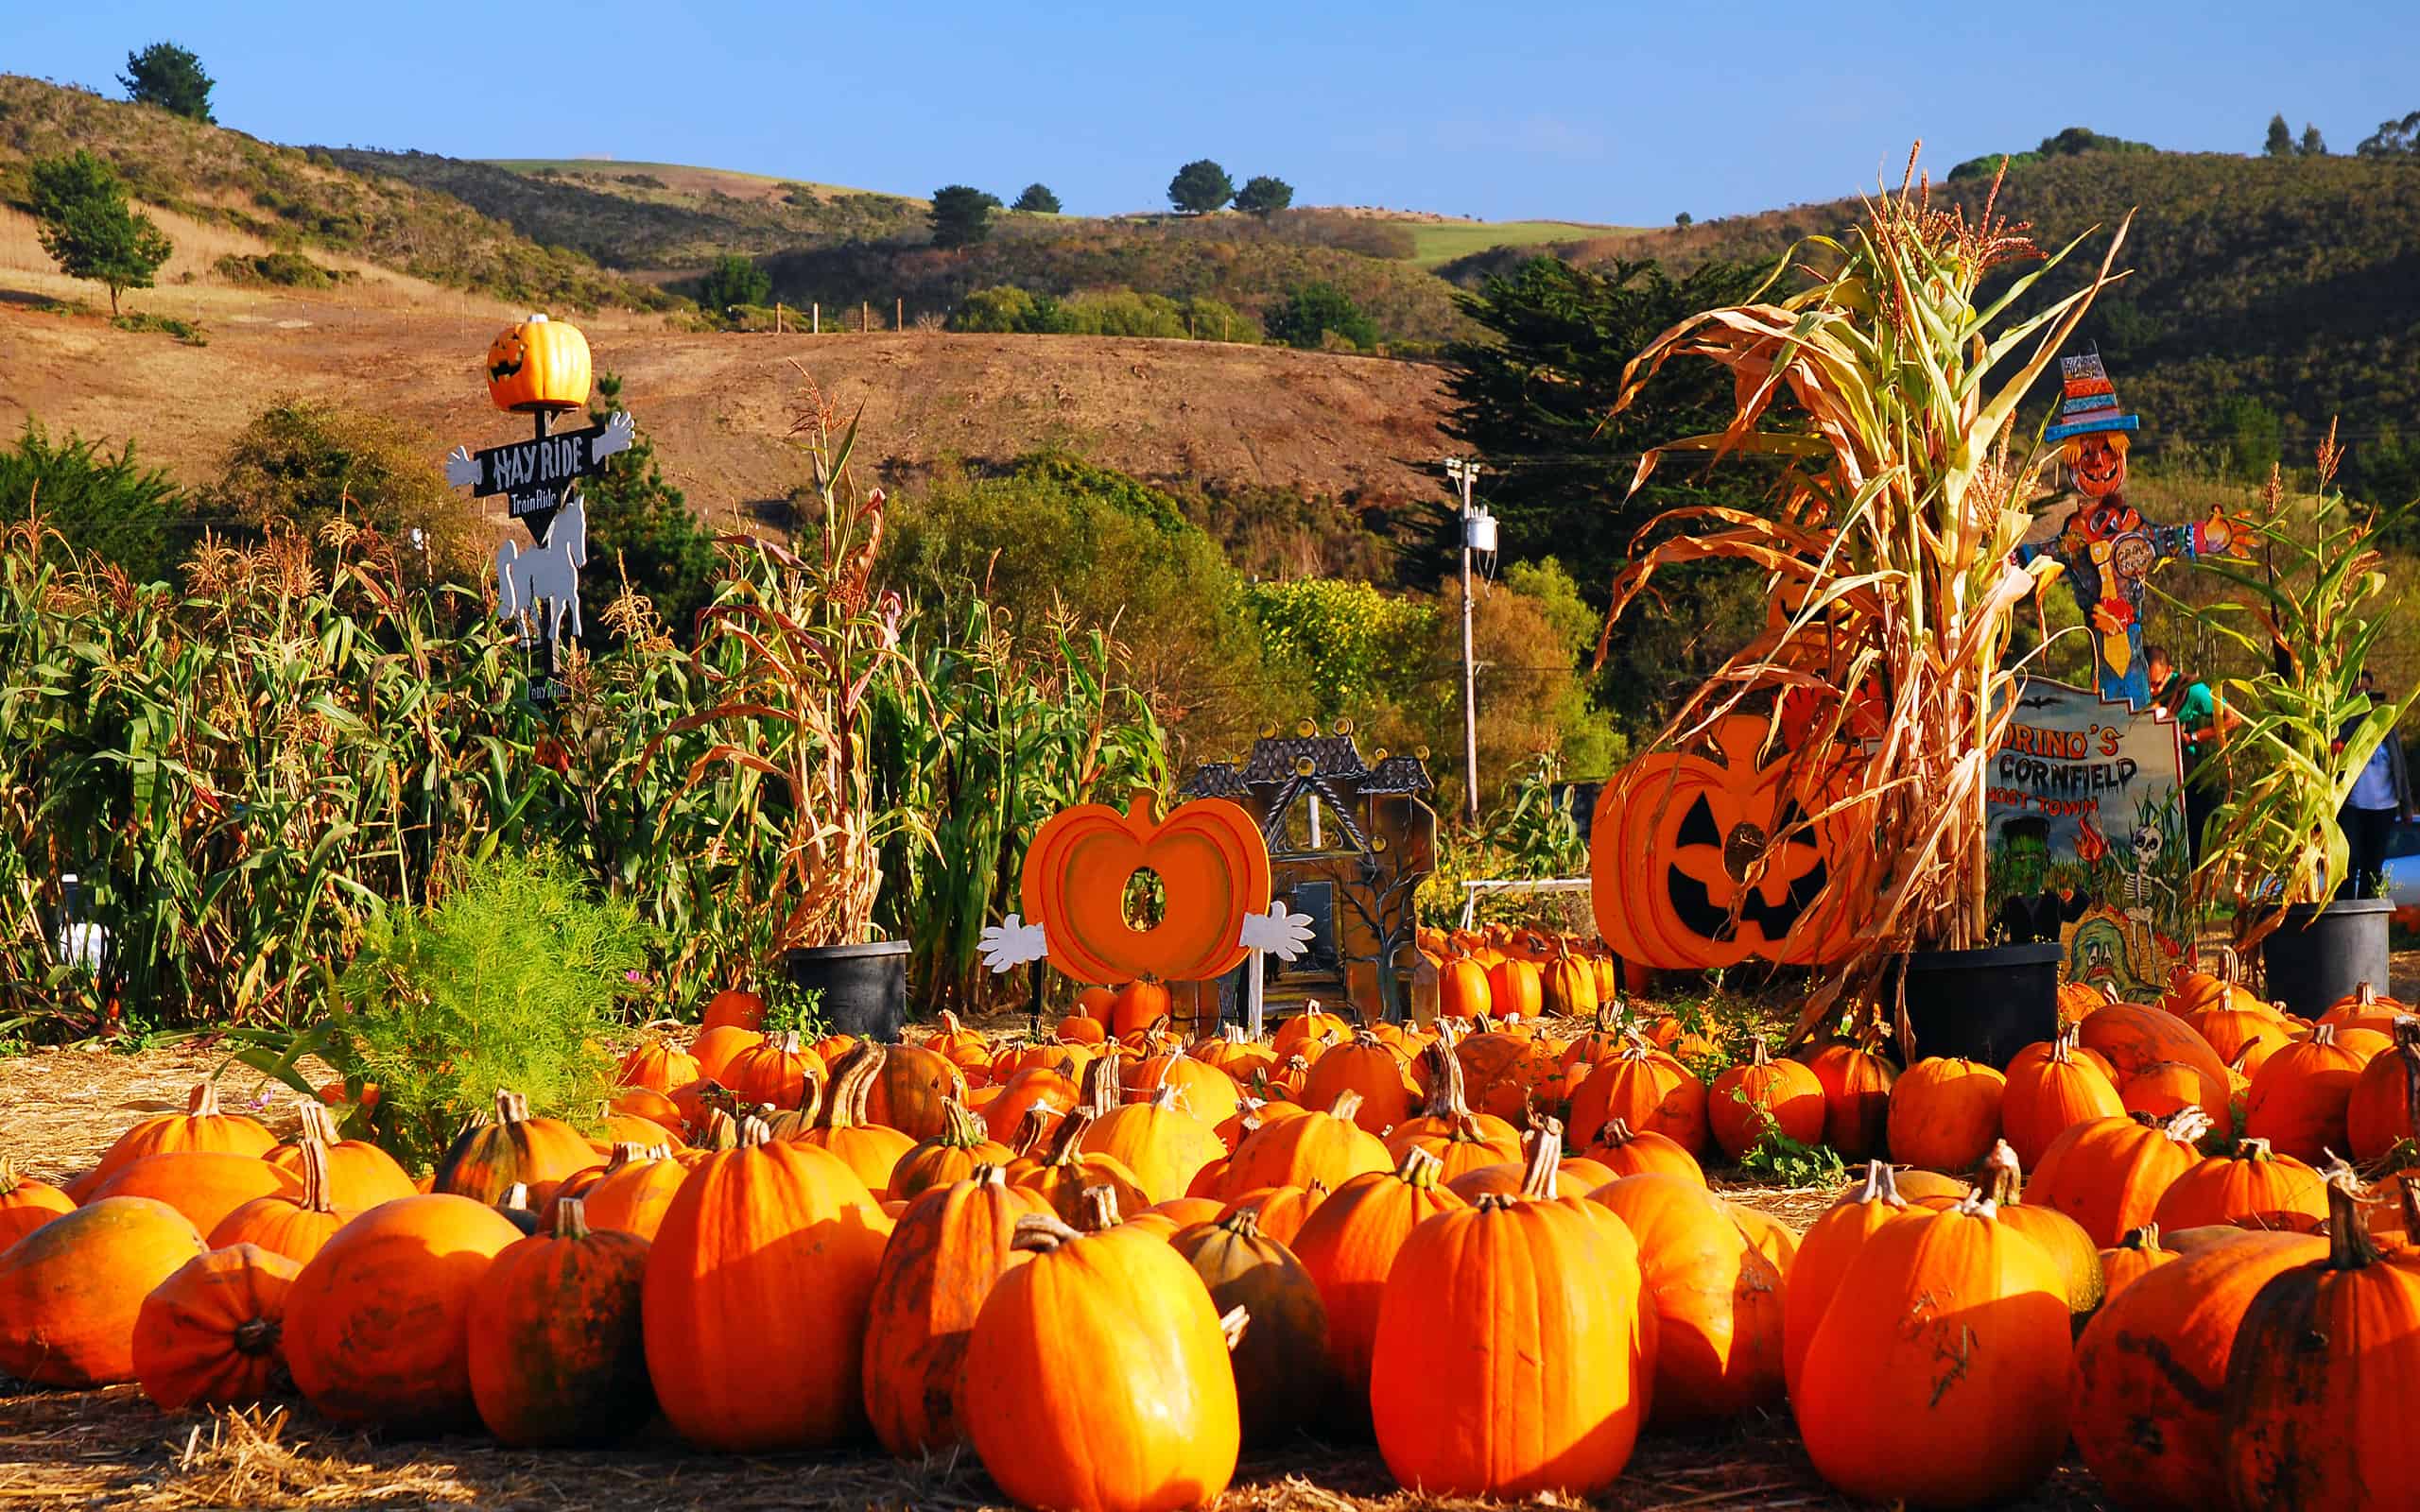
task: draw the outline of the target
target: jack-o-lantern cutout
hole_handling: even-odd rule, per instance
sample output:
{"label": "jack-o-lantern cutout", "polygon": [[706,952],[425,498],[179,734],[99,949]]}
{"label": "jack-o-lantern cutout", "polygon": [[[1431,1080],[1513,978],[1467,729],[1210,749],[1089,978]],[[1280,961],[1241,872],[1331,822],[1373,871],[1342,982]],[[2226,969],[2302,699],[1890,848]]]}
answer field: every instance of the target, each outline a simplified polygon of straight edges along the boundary
{"label": "jack-o-lantern cutout", "polygon": [[534,314],[498,335],[488,349],[486,369],[493,403],[500,409],[515,412],[573,410],[586,406],[592,381],[590,351],[583,335],[574,326]]}
{"label": "jack-o-lantern cutout", "polygon": [[1712,731],[1716,756],[1668,750],[1634,761],[1604,787],[1591,831],[1592,900],[1600,933],[1617,955],[1657,969],[1705,969],[1734,966],[1753,955],[1786,964],[1817,964],[1836,956],[1849,941],[1851,915],[1838,901],[1818,908],[1818,896],[1853,855],[1839,816],[1807,823],[1847,787],[1847,762],[1782,754],[1758,765],[1769,724],[1763,717],[1741,714],[1720,719]]}
{"label": "jack-o-lantern cutout", "polygon": [[[1241,963],[1247,954],[1240,941],[1244,917],[1268,909],[1272,880],[1266,842],[1249,813],[1230,800],[1206,799],[1185,802],[1161,820],[1154,795],[1138,789],[1126,814],[1098,803],[1063,810],[1037,830],[1024,864],[1021,893],[1026,915],[1043,925],[1052,966],[1077,981],[1108,985],[1138,980],[1196,981],[1216,977]],[[1127,919],[1128,884],[1146,867],[1159,877],[1164,899],[1161,919],[1149,929],[1138,929]]]}

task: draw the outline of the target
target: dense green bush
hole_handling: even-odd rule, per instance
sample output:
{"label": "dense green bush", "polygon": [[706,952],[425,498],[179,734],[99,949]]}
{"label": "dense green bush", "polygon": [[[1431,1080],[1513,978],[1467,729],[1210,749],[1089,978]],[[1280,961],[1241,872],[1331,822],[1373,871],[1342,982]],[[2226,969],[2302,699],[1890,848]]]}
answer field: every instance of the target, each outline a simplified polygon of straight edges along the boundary
{"label": "dense green bush", "polygon": [[0,452],[0,526],[26,521],[38,509],[50,533],[43,539],[54,551],[71,549],[111,563],[138,584],[164,580],[190,542],[188,502],[165,470],[140,466],[133,442],[112,455],[95,442],[72,436],[58,443],[30,420],[14,446]]}
{"label": "dense green bush", "polygon": [[1270,340],[1299,348],[1316,350],[1328,346],[1331,336],[1351,349],[1369,350],[1378,342],[1377,325],[1343,291],[1332,284],[1322,281],[1301,285],[1264,314],[1263,321]]}
{"label": "dense green bush", "polygon": [[314,400],[296,398],[278,402],[262,412],[233,442],[207,497],[213,513],[233,520],[256,539],[273,529],[292,529],[317,540],[339,518],[354,527],[369,525],[414,552],[413,564],[424,578],[475,582],[485,559],[488,540],[471,508],[444,479],[439,465],[444,450],[435,440],[386,417]]}
{"label": "dense green bush", "polygon": [[217,275],[234,283],[316,289],[328,287],[354,276],[350,271],[326,267],[299,253],[283,249],[262,254],[249,255],[231,253],[220,256],[213,266]]}

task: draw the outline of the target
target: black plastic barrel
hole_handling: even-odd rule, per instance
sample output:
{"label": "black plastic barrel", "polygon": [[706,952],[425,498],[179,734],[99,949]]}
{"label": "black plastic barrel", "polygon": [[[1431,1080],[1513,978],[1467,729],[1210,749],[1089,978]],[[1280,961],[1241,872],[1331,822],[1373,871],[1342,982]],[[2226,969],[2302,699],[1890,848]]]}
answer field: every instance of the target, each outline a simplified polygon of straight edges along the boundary
{"label": "black plastic barrel", "polygon": [[2380,995],[2389,995],[2389,925],[2394,906],[2390,899],[2366,899],[2289,906],[2282,924],[2262,942],[2268,995],[2298,1016],[2315,1019],[2339,1001],[2355,994],[2362,982],[2369,982]]}
{"label": "black plastic barrel", "polygon": [[790,951],[784,960],[785,976],[793,988],[822,991],[821,1015],[832,1032],[890,1042],[898,1042],[906,1017],[908,940],[888,940],[862,944],[808,948]]}
{"label": "black plastic barrel", "polygon": [[[1906,958],[1906,1004],[1917,1057],[1959,1057],[2004,1069],[2015,1054],[2029,1044],[2052,1039],[2058,1026],[2056,991],[2063,949],[2053,941],[1973,950],[1914,953]],[[1885,975],[1883,1002],[1887,1012],[1894,1005],[1895,981]]]}

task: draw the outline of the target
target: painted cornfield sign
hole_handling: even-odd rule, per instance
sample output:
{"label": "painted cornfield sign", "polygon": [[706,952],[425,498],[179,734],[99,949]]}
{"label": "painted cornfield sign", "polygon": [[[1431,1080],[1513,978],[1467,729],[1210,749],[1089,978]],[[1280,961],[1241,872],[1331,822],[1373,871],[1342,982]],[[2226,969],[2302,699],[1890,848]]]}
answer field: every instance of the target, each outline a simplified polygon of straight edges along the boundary
{"label": "painted cornfield sign", "polygon": [[2192,943],[2179,728],[2156,708],[2136,712],[2083,688],[2037,679],[2019,683],[2017,710],[1991,761],[1989,793],[1989,884],[1992,902],[2010,941],[2058,938],[2063,948],[2062,979],[2108,985],[2128,999],[2140,1000],[2161,993]]}

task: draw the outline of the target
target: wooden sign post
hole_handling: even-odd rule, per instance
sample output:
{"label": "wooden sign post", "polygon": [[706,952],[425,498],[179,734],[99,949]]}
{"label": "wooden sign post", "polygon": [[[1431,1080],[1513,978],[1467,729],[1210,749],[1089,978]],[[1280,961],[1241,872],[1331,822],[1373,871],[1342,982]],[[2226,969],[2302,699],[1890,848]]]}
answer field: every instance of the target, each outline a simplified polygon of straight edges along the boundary
{"label": "wooden sign post", "polygon": [[528,687],[529,701],[543,708],[560,699],[566,690],[558,679],[561,633],[567,616],[573,635],[581,633],[577,576],[587,558],[585,508],[576,490],[579,479],[599,472],[610,458],[629,449],[635,434],[631,415],[619,411],[602,423],[550,435],[552,417],[586,406],[590,384],[590,358],[585,339],[576,327],[534,315],[500,335],[488,351],[488,376],[492,401],[501,409],[533,415],[533,438],[474,453],[459,445],[448,455],[444,471],[449,484],[470,488],[475,497],[505,496],[510,517],[526,524],[532,538],[529,549],[507,540],[496,551],[499,613],[521,622],[523,644],[532,646],[540,669]]}

